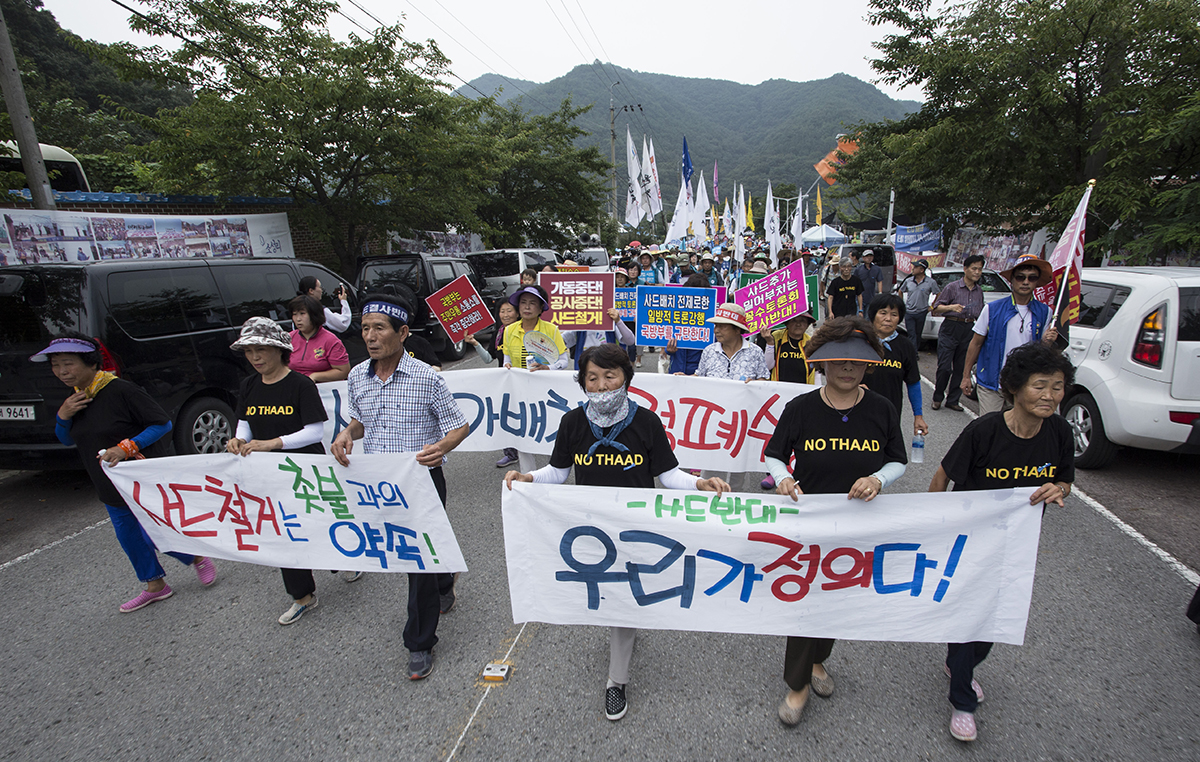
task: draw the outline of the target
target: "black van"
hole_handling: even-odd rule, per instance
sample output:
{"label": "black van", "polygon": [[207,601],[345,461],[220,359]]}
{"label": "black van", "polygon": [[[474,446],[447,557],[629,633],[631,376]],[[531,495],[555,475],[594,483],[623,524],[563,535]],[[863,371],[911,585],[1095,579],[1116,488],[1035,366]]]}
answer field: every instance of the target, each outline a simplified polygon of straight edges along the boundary
{"label": "black van", "polygon": [[[286,304],[298,294],[299,279],[310,274],[329,284],[341,282],[338,276],[318,264],[300,259],[145,259],[0,267],[0,469],[76,468],[81,464],[73,448],[63,446],[54,435],[55,413],[71,391],[52,374],[48,363],[31,363],[28,358],[62,331],[75,330],[100,342],[104,368],[144,388],[171,416],[176,454],[221,453],[235,426],[233,409],[240,380],[254,371],[244,358],[228,349],[250,316],[269,316],[290,331],[292,327]],[[341,338],[354,364],[367,358],[357,317]],[[339,311],[331,286],[325,293],[326,306]],[[357,309],[357,295],[348,287],[352,310]]]}

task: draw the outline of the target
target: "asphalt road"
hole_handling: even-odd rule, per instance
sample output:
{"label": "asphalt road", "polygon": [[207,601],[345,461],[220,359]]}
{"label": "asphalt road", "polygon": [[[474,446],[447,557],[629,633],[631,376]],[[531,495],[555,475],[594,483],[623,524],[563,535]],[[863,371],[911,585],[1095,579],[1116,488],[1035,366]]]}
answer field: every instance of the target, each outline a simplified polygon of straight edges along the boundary
{"label": "asphalt road", "polygon": [[[1200,637],[1182,611],[1195,586],[1074,496],[1045,516],[1026,644],[997,647],[976,673],[988,697],[978,713],[980,740],[967,746],[949,737],[943,646],[841,641],[827,665],[838,686],[831,700],[814,699],[797,729],[781,727],[774,713],[782,695],[783,638],[648,631],[640,634],[632,665],[629,714],[617,724],[603,719],[603,691],[607,668],[607,632],[600,628],[511,623],[494,453],[457,453],[447,466],[450,517],[471,570],[459,580],[459,605],[442,620],[434,675],[416,684],[404,678],[407,654],[400,641],[407,589],[403,575],[371,574],[352,585],[318,572],[319,607],[290,628],[274,622],[289,603],[276,569],[218,561],[217,584],[204,590],[190,571],[164,558],[175,597],[132,614],[118,614],[117,605],[136,593],[136,581],[92,492],[83,475],[13,473],[0,483],[0,618],[4,627],[0,759],[42,760],[177,759],[383,760],[607,759],[786,759],[1200,760]],[[1196,502],[1172,475],[1186,469],[1142,455],[1139,467],[1080,476],[1080,486],[1195,566],[1196,533],[1170,531]],[[926,463],[911,468],[891,492],[924,492],[938,459],[967,420],[965,413],[930,412]],[[515,666],[508,682],[488,689],[478,677],[485,662],[506,658]],[[1159,469],[1153,500],[1138,475]]]}

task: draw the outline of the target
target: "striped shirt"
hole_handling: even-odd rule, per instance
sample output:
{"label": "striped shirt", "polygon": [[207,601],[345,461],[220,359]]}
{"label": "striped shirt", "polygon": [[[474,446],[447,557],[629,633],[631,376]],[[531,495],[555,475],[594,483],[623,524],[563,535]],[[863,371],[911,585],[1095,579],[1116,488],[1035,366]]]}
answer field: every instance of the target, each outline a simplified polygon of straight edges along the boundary
{"label": "striped shirt", "polygon": [[960,279],[947,284],[942,290],[931,307],[955,304],[963,305],[964,309],[960,312],[950,312],[944,313],[943,317],[954,320],[972,323],[980,317],[984,304],[984,297],[982,289],[977,282],[974,288],[967,288],[964,280]]}

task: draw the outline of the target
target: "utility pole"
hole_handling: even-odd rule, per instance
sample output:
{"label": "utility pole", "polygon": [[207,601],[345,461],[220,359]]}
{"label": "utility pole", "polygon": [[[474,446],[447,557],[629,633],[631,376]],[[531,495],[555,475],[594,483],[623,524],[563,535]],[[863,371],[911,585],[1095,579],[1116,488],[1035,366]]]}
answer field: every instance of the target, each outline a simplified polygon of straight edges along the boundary
{"label": "utility pole", "polygon": [[31,117],[6,22],[0,11],[0,84],[11,119],[25,174],[35,208],[43,210],[54,210],[56,206]]}
{"label": "utility pole", "polygon": [[619,80],[609,85],[610,95],[610,176],[612,199],[612,217],[617,218],[619,214],[619,209],[617,200],[615,172],[615,142],[616,138],[615,125],[615,102],[613,92],[613,88],[619,84]]}

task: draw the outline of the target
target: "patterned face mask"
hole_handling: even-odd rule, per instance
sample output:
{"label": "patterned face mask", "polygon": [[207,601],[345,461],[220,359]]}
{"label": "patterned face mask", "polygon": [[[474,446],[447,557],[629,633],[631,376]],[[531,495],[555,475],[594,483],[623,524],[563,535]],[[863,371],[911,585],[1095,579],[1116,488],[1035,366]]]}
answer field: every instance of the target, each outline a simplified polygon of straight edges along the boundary
{"label": "patterned face mask", "polygon": [[588,420],[600,427],[609,427],[626,418],[628,414],[628,390],[622,386],[617,389],[603,392],[585,392],[589,402],[586,407],[586,413]]}

